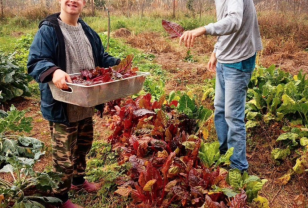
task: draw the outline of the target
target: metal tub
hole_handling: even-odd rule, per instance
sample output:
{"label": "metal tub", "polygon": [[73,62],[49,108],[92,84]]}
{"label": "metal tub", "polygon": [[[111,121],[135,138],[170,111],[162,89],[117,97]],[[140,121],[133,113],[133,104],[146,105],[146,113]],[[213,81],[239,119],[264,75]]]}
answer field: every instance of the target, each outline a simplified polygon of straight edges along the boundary
{"label": "metal tub", "polygon": [[[49,86],[51,90],[54,99],[63,102],[79,106],[86,107],[92,107],[104,103],[117,99],[122,98],[138,93],[142,88],[147,75],[151,74],[147,72],[137,72],[136,76],[131,77],[106,83],[102,83],[94,85],[88,86],[80,84],[68,83],[67,84],[71,91],[65,91],[57,88],[53,83],[54,82],[49,82]],[[69,74],[72,75],[79,75],[77,74]]]}

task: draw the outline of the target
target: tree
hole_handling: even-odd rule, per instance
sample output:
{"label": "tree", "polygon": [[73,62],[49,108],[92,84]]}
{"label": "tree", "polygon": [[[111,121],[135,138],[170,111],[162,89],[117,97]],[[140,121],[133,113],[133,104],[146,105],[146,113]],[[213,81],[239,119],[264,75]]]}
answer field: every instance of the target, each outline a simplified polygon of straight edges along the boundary
{"label": "tree", "polygon": [[175,10],[176,4],[176,0],[173,0],[173,18],[175,18]]}
{"label": "tree", "polygon": [[144,15],[144,11],[146,4],[146,0],[138,0],[138,7],[139,7],[138,11],[141,10],[141,17],[145,16]]}
{"label": "tree", "polygon": [[3,0],[0,0],[1,8],[1,18],[4,18],[4,9]]}
{"label": "tree", "polygon": [[95,0],[95,7],[101,9],[103,8],[106,9],[106,1],[104,0]]}

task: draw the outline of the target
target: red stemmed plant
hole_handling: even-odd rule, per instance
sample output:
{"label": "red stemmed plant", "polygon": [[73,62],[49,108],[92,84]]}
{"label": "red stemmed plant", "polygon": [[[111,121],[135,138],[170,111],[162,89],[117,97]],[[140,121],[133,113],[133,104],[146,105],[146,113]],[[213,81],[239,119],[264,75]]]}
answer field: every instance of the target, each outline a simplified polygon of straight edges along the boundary
{"label": "red stemmed plant", "polygon": [[[229,187],[226,181],[227,172],[220,171],[220,168],[215,169],[207,168],[203,165],[198,157],[198,153],[201,145],[201,138],[196,136],[187,134],[181,124],[183,121],[179,119],[174,107],[177,106],[177,102],[167,103],[163,96],[159,101],[151,102],[151,95],[148,94],[135,100],[129,99],[121,106],[115,106],[113,111],[113,119],[110,126],[115,131],[109,138],[114,150],[120,152],[119,163],[122,164],[128,161],[131,165],[131,169],[127,172],[127,177],[117,179],[118,190],[115,193],[125,196],[131,195],[132,200],[130,207],[168,207],[172,204],[179,204],[183,207],[199,207],[206,203],[211,207],[225,207],[229,202],[227,197],[222,192],[210,193],[211,187],[215,185],[221,188]],[[235,198],[242,203],[246,203],[243,196]]]}

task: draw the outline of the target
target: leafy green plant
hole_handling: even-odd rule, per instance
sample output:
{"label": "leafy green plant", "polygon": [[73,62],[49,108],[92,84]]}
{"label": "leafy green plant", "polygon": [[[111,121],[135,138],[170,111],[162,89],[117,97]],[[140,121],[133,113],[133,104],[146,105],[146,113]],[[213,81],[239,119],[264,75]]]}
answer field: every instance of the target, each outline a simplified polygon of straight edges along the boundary
{"label": "leafy green plant", "polygon": [[155,80],[156,79],[152,77],[148,77],[145,81],[144,84],[144,86],[143,91],[145,92],[138,95],[143,95],[147,93],[150,93],[152,96],[154,101],[155,100],[159,100],[159,98],[165,94],[165,82],[162,80],[161,79]]}
{"label": "leafy green plant", "polygon": [[308,172],[308,153],[306,150],[301,157],[296,160],[296,163],[292,169],[295,173],[299,174],[303,174],[304,172]]}
{"label": "leafy green plant", "polygon": [[25,73],[26,73],[27,69],[27,64],[29,52],[29,50],[34,38],[34,35],[30,34],[27,34],[18,39],[14,50],[16,51],[12,54],[12,55],[14,59],[14,64],[18,66],[23,68]]}
{"label": "leafy green plant", "polygon": [[213,102],[215,95],[215,84],[216,80],[214,77],[213,79],[209,79],[205,80],[205,83],[203,88],[203,92],[204,92],[202,97],[202,101],[203,101],[208,98],[210,98]]}
{"label": "leafy green plant", "polygon": [[297,146],[298,146],[298,144],[297,140],[299,140],[299,135],[295,133],[289,132],[287,133],[281,134],[277,139],[276,141],[286,141],[290,142],[290,145],[294,147]]}
{"label": "leafy green plant", "polygon": [[2,111],[0,119],[0,136],[4,136],[6,132],[12,131],[23,132],[21,131],[30,132],[32,128],[31,124],[32,120],[33,119],[29,117],[25,117],[26,110],[21,111],[17,110],[13,105],[10,107],[10,111],[6,112]]}
{"label": "leafy green plant", "polygon": [[307,140],[308,134],[308,130],[305,128],[293,128],[289,130],[289,132],[284,133],[279,136],[276,141],[285,145],[286,147],[285,149],[277,148],[274,149],[271,154],[272,154],[272,158],[276,160],[283,160],[287,158],[291,153],[291,150],[297,149],[301,147],[299,146],[306,147],[308,143],[308,138]]}
{"label": "leafy green plant", "polygon": [[216,167],[220,165],[220,164],[229,165],[230,165],[230,158],[233,154],[234,147],[233,149],[233,147],[229,149],[226,153],[227,154],[222,155],[220,154],[219,147],[220,146],[218,140],[217,142],[209,143],[202,143],[200,147],[199,153],[199,157],[205,166],[205,167],[209,168],[213,166],[213,165]]}
{"label": "leafy green plant", "polygon": [[294,116],[301,119],[304,124],[308,124],[308,101],[307,103],[308,95],[308,88],[307,86],[308,82],[305,77],[305,75],[300,72],[296,76],[292,77],[290,74],[278,69],[275,69],[275,65],[266,69],[260,68],[254,71],[249,87],[247,98],[248,101],[246,105],[246,116],[248,120],[247,129],[258,125],[261,118],[266,124],[273,120],[280,121],[284,118],[294,120]]}
{"label": "leafy green plant", "polygon": [[291,153],[290,148],[282,149],[278,148],[274,148],[276,149],[272,150],[271,155],[273,159],[278,160],[285,160]]}
{"label": "leafy green plant", "polygon": [[33,167],[36,161],[45,153],[41,152],[44,146],[42,142],[34,138],[14,135],[14,132],[29,132],[32,128],[31,124],[32,118],[25,118],[25,111],[18,111],[13,105],[8,112],[1,111],[0,122],[0,164],[2,168],[0,172],[5,173],[10,173],[14,181],[12,184],[0,178],[0,193],[2,193],[4,197],[4,202],[0,201],[0,205],[8,206],[13,204],[16,207],[46,207],[42,204],[49,203],[60,203],[60,200],[52,197],[37,196],[32,193],[32,195],[27,194],[33,190],[33,188],[38,191],[51,192],[52,188],[56,188],[61,176],[52,172],[48,173],[39,173],[34,171]]}
{"label": "leafy green plant", "polygon": [[[36,191],[47,191],[51,192],[52,188],[57,188],[57,184],[59,183],[61,176],[52,172],[46,173],[34,172],[33,170],[34,160],[29,159],[25,158],[19,158],[15,156],[11,156],[6,160],[10,163],[6,165],[0,170],[0,172],[5,173],[11,173],[11,174],[15,182],[10,183],[0,178],[0,193],[2,193],[4,197],[4,201],[1,205],[7,206],[14,204],[14,207],[46,207],[42,204],[56,204],[61,203],[61,200],[53,197],[41,196],[33,194],[26,196],[25,192],[30,192],[34,187]],[[14,173],[18,176],[15,179]]]}
{"label": "leafy green plant", "polygon": [[194,59],[192,53],[191,55],[191,50],[187,50],[186,57],[185,55],[184,61],[187,62],[191,63],[196,62],[198,61]]}
{"label": "leafy green plant", "polygon": [[32,128],[31,124],[32,118],[25,117],[25,111],[18,111],[13,105],[8,112],[1,111],[0,122],[0,160],[1,168],[5,164],[9,163],[10,157],[21,157],[32,158],[34,164],[34,160],[38,160],[40,156],[44,154],[41,150],[43,149],[44,145],[42,142],[34,138],[16,135],[15,136],[15,132],[29,132]]}
{"label": "leafy green plant", "polygon": [[123,176],[125,172],[129,169],[128,163],[122,164],[124,165],[119,165],[117,161],[119,157],[118,153],[112,151],[112,147],[110,143],[106,143],[101,141],[97,141],[93,143],[89,156],[90,158],[87,163],[86,178],[90,181],[98,181],[103,178],[103,185],[99,193],[106,198],[112,191],[115,191],[116,185],[116,179]]}
{"label": "leafy green plant", "polygon": [[126,21],[118,20],[117,20],[114,26],[115,28],[114,29],[126,28],[127,26],[125,22]]}
{"label": "leafy green plant", "polygon": [[13,64],[12,56],[8,57],[2,54],[0,54],[0,88],[2,92],[1,95],[0,102],[5,102],[12,99],[16,97],[25,96],[30,96],[30,92],[28,87],[28,83],[31,79],[29,75],[24,74],[24,69],[17,66]]}
{"label": "leafy green plant", "polygon": [[244,189],[247,195],[248,199],[249,202],[253,202],[251,201],[258,196],[258,192],[262,189],[263,185],[268,181],[266,179],[262,179],[262,180],[258,177],[253,175],[251,176],[250,177],[246,171],[242,174],[241,175],[241,171],[236,169],[231,169],[228,173],[227,180],[228,184],[229,184],[237,191],[241,191],[239,190]]}
{"label": "leafy green plant", "polygon": [[[305,75],[301,71],[296,75],[292,76],[292,75],[279,69],[276,69],[274,65],[268,68],[260,68],[254,71],[249,87],[248,91],[246,107],[245,111],[247,120],[246,127],[251,128],[258,126],[263,122],[266,124],[270,124],[272,122],[285,122],[286,124],[282,130],[282,134],[276,140],[279,147],[272,150],[271,155],[274,160],[285,160],[294,150],[302,152],[303,147],[307,145],[306,139],[308,135],[306,128],[308,123],[308,82]],[[297,173],[302,173],[303,169],[301,165],[301,158],[298,158],[294,167],[290,174],[287,174],[279,179],[285,185],[290,179],[292,174]]]}
{"label": "leafy green plant", "polygon": [[182,113],[188,116],[189,119],[196,119],[200,128],[206,120],[209,119],[213,112],[210,110],[205,108],[201,105],[202,106],[197,106],[194,98],[190,98],[187,94],[179,92],[175,93],[176,92],[171,92],[169,98],[169,100],[173,100],[175,96],[179,95],[178,96],[180,97],[179,101],[179,105],[177,109],[179,113]]}

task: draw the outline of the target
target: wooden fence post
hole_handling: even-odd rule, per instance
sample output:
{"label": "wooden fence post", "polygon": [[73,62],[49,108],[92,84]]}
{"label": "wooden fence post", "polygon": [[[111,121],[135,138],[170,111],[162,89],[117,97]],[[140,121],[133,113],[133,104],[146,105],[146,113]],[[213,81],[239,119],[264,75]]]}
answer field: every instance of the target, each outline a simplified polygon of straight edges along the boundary
{"label": "wooden fence post", "polygon": [[110,35],[111,27],[110,16],[110,12],[108,8],[105,10],[107,10],[108,20],[108,29],[107,44],[106,51],[110,50],[109,49],[110,41]]}
{"label": "wooden fence post", "polygon": [[91,4],[92,14],[93,17],[95,14],[95,7],[94,0],[91,0]]}

